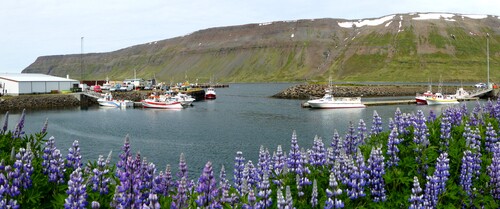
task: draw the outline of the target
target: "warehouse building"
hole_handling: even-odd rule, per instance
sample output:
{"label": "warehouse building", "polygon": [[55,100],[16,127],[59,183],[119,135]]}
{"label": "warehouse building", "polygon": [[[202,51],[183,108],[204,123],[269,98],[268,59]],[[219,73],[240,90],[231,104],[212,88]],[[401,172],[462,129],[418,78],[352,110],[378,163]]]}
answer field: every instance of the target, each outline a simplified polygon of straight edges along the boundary
{"label": "warehouse building", "polygon": [[20,73],[8,73],[4,74],[0,74],[0,95],[11,95],[16,96],[22,94],[29,94],[50,93],[54,91],[62,92],[61,91],[69,90],[75,86],[75,84],[77,88],[80,81],[67,78],[53,76],[42,74]]}

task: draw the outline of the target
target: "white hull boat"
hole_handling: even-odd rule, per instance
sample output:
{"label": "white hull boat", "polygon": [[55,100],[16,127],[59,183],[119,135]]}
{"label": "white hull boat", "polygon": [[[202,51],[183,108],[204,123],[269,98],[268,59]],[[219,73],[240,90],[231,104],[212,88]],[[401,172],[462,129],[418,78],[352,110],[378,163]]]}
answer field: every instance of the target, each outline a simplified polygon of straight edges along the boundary
{"label": "white hull boat", "polygon": [[459,104],[459,102],[455,96],[453,95],[444,95],[438,92],[433,97],[429,98],[426,100],[428,105],[448,105]]}
{"label": "white hull boat", "polygon": [[177,101],[171,99],[171,97],[163,95],[161,96],[154,96],[154,95],[150,97],[150,98],[142,100],[141,102],[144,108],[148,108],[167,109],[180,109],[184,108],[184,107],[181,102]]}
{"label": "white hull boat", "polygon": [[329,88],[325,90],[325,95],[321,98],[307,101],[307,102],[311,108],[333,109],[348,108],[365,108],[366,106],[362,103],[361,102],[361,97],[334,97],[332,94],[331,81],[328,83],[330,83]]}
{"label": "white hull boat", "polygon": [[127,100],[114,100],[112,97],[111,93],[107,93],[101,98],[97,99],[97,103],[98,102],[100,106],[105,107],[109,107],[128,108],[133,107],[134,104],[133,101]]}

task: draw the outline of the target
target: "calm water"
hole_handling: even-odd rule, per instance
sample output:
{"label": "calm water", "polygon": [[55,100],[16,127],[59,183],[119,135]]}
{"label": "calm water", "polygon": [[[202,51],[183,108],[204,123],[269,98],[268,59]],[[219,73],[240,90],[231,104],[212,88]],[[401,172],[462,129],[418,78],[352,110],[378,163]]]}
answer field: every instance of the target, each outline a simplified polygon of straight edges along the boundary
{"label": "calm water", "polygon": [[[311,148],[315,134],[322,137],[325,144],[328,144],[336,128],[343,137],[350,121],[354,122],[356,128],[360,118],[364,119],[370,129],[374,109],[383,118],[384,128],[387,129],[388,118],[393,116],[397,107],[408,113],[423,110],[427,117],[430,110],[440,113],[442,106],[424,106],[408,105],[367,107],[363,109],[355,109],[317,110],[300,108],[300,100],[275,99],[268,97],[294,84],[231,84],[229,88],[217,89],[217,100],[196,102],[193,107],[180,110],[132,109],[120,109],[92,107],[87,109],[47,110],[27,111],[25,128],[27,133],[33,133],[40,130],[46,118],[49,119],[48,136],[55,136],[57,146],[65,155],[74,140],[79,140],[84,161],[96,160],[100,154],[105,156],[113,149],[113,160],[116,161],[121,150],[125,136],[130,135],[132,152],[138,152],[156,165],[158,170],[164,170],[166,164],[171,164],[173,172],[177,172],[180,153],[185,153],[191,178],[198,178],[206,161],[212,161],[216,174],[223,163],[227,172],[231,172],[236,151],[243,151],[244,157],[256,165],[260,145],[264,145],[272,153],[278,145],[282,145],[284,151],[289,152],[292,131],[296,129],[300,147]],[[9,120],[9,129],[13,129],[19,118],[20,113],[11,113]],[[363,100],[375,100],[380,98],[363,98]],[[474,101],[467,104],[472,107]]]}

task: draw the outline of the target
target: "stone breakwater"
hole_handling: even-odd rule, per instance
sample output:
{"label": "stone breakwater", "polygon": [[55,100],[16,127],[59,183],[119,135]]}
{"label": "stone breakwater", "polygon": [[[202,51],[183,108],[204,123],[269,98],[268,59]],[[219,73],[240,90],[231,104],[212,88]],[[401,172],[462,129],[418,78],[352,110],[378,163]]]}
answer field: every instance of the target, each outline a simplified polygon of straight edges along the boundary
{"label": "stone breakwater", "polygon": [[[402,86],[396,85],[392,86],[370,85],[364,86],[333,86],[333,95],[340,97],[356,97],[360,96],[367,97],[374,97],[397,96],[413,96],[417,93],[421,93],[425,92],[428,88],[428,86]],[[308,99],[316,97],[321,97],[325,94],[325,90],[329,86],[325,84],[300,84],[288,88],[272,96],[276,98],[291,99]],[[443,90],[448,90],[442,93],[449,94],[455,94],[455,88],[450,87],[449,90],[446,88]]]}
{"label": "stone breakwater", "polygon": [[64,95],[58,94],[54,95],[50,94],[46,94],[44,95],[24,95],[12,97],[0,97],[0,111],[16,110],[29,109],[35,109],[56,108],[79,107],[81,102],[75,97],[71,95]]}

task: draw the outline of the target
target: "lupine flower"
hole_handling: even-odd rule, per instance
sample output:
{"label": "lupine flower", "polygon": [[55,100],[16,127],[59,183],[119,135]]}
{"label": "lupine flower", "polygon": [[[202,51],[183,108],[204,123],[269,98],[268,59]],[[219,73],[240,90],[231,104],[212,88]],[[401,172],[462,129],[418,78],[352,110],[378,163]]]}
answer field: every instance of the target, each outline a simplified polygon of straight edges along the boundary
{"label": "lupine flower", "polygon": [[295,130],[294,130],[292,134],[291,143],[291,147],[290,151],[288,155],[288,160],[287,164],[288,168],[291,172],[297,172],[301,159],[301,153],[297,140],[297,136]]}
{"label": "lupine flower", "polygon": [[436,167],[436,168],[433,175],[438,179],[438,195],[443,193],[445,190],[446,186],[446,182],[448,179],[450,175],[449,170],[450,169],[449,162],[448,153],[444,152],[445,153],[441,153],[437,160]]}
{"label": "lupine flower", "polygon": [[435,121],[437,116],[436,115],[433,110],[430,110],[428,118],[428,121],[432,122]]}
{"label": "lupine flower", "polygon": [[441,141],[440,142],[441,150],[448,150],[449,145],[449,141],[451,137],[451,127],[452,125],[450,121],[451,120],[449,115],[448,112],[449,111],[444,111],[441,118],[441,123],[440,127],[441,129],[441,133],[440,137]]}
{"label": "lupine flower", "polygon": [[96,201],[92,201],[91,206],[92,209],[99,209],[100,207],[100,203]]}
{"label": "lupine flower", "polygon": [[62,183],[64,183],[64,171],[65,173],[64,165],[64,161],[60,152],[60,150],[56,149],[55,145],[55,141],[54,137],[50,137],[48,141],[46,142],[46,146],[43,151],[44,153],[42,157],[43,159],[42,165],[43,167],[43,172],[49,176],[49,182]]}
{"label": "lupine flower", "polygon": [[460,177],[460,186],[461,184],[463,190],[467,193],[469,197],[472,195],[472,180],[474,173],[474,157],[473,153],[469,150],[465,150],[464,153],[462,160],[461,170]]}
{"label": "lupine flower", "polygon": [[374,202],[385,201],[386,199],[385,188],[385,183],[383,177],[385,173],[384,162],[384,157],[382,154],[382,146],[372,148],[370,156],[368,160],[369,166],[370,175],[369,179],[369,183],[371,187],[371,195]]}
{"label": "lupine flower", "polygon": [[348,131],[346,134],[344,142],[344,147],[347,155],[350,155],[355,153],[358,146],[357,141],[358,143],[357,136],[355,133],[355,130],[353,125],[352,122],[349,122],[349,126]]}
{"label": "lupine flower", "polygon": [[31,150],[29,142],[26,149],[22,148],[20,148],[20,150],[18,154],[16,154],[16,163],[22,165],[21,173],[20,174],[19,178],[21,185],[23,189],[27,189],[31,187],[32,185],[32,181],[31,176],[33,173],[34,169],[32,165],[33,158],[34,156]]}
{"label": "lupine flower", "polygon": [[259,175],[251,160],[249,160],[245,165],[243,176],[244,179],[247,180],[248,187],[255,187],[260,180],[259,179]]}
{"label": "lupine flower", "polygon": [[236,154],[234,168],[234,182],[235,188],[241,195],[242,193],[242,191],[241,191],[243,184],[243,173],[245,166],[245,159],[241,151],[238,151]]}
{"label": "lupine flower", "polygon": [[485,136],[486,134],[485,143],[485,149],[489,152],[493,152],[494,145],[498,142],[498,137],[496,132],[493,128],[492,124],[490,123],[489,122],[486,128],[486,131]]}
{"label": "lupine flower", "polygon": [[78,169],[74,170],[70,176],[70,180],[68,182],[68,188],[67,192],[68,196],[65,200],[64,208],[69,209],[86,208],[87,203],[88,204],[86,199],[87,197],[85,186],[83,176],[82,178],[81,168],[76,168]]}
{"label": "lupine flower", "polygon": [[395,127],[397,130],[397,126],[394,121],[393,118],[389,118],[388,127],[389,130],[393,130]]}
{"label": "lupine flower", "polygon": [[259,191],[257,195],[257,196],[261,198],[259,205],[263,208],[267,208],[271,207],[272,203],[271,190],[270,185],[268,172],[265,172],[262,180],[259,184],[258,187]]}
{"label": "lupine flower", "polygon": [[389,161],[388,159],[387,166],[388,168],[392,166],[397,166],[400,160],[398,156],[399,150],[400,149],[396,146],[402,141],[398,138],[398,131],[396,127],[394,127],[389,135],[388,139],[387,150],[387,154],[389,157]]}
{"label": "lupine flower", "polygon": [[93,169],[93,174],[91,180],[92,187],[92,191],[97,192],[98,190],[101,195],[110,193],[109,192],[109,188],[110,178],[106,176],[109,174],[109,170],[106,165],[106,164],[102,155],[99,155],[99,157],[97,161],[97,167]]}
{"label": "lupine flower", "polygon": [[274,166],[273,166],[275,174],[278,175],[282,174],[284,166],[285,166],[286,162],[286,157],[283,152],[282,149],[281,145],[278,145],[277,150],[275,156],[273,153],[273,156]]}
{"label": "lupine flower", "polygon": [[220,177],[219,184],[219,189],[222,196],[221,197],[221,202],[224,203],[231,203],[232,201],[232,200],[229,195],[230,186],[229,182],[226,178],[226,174],[224,165],[222,165],[219,177]]}
{"label": "lupine flower", "polygon": [[373,117],[372,125],[371,129],[371,133],[372,135],[376,135],[382,132],[383,128],[382,127],[382,120],[380,116],[378,114],[376,110],[374,110]]}
{"label": "lupine flower", "polygon": [[211,208],[215,208],[220,207],[220,204],[216,198],[218,197],[219,192],[218,190],[216,181],[213,173],[212,164],[209,160],[204,167],[202,175],[199,177],[198,184],[196,191],[198,194],[196,202],[198,206],[203,207],[211,206],[209,207]]}
{"label": "lupine flower", "polygon": [[332,147],[328,147],[326,153],[326,165],[330,166],[330,167],[334,165],[335,161],[335,153]]}
{"label": "lupine flower", "polygon": [[491,193],[494,198],[498,200],[500,200],[500,143],[495,143],[492,150],[493,154],[492,161],[490,165],[488,166],[487,171],[490,178]]}
{"label": "lupine flower", "polygon": [[[111,206],[117,208],[127,208],[131,207],[134,203],[135,196],[134,191],[134,178],[136,178],[135,173],[137,166],[133,157],[130,153],[130,144],[129,137],[130,136],[126,135],[122,149],[122,153],[119,155],[120,159],[117,163],[116,175],[120,180],[119,184],[117,184],[115,192]],[[139,158],[139,168],[141,163]]]}
{"label": "lupine flower", "polygon": [[310,164],[314,166],[322,166],[325,164],[326,160],[325,155],[325,151],[324,144],[321,138],[316,136],[315,135],[313,147],[310,157]]}
{"label": "lupine flower", "polygon": [[2,134],[2,135],[6,133],[8,128],[8,123],[9,113],[8,110],[5,114],[4,119],[4,123],[2,124],[4,124],[2,129],[1,130],[0,134]]}
{"label": "lupine flower", "polygon": [[419,183],[418,179],[415,175],[414,177],[413,184],[412,193],[409,200],[410,204],[409,209],[422,209],[423,207],[423,195],[421,194],[422,190]]}
{"label": "lupine flower", "polygon": [[175,196],[173,196],[171,204],[171,208],[174,209],[178,209],[187,208],[187,202],[188,198],[187,193],[187,182],[186,177],[182,176],[180,180],[177,188],[177,192]]}
{"label": "lupine flower", "polygon": [[347,185],[347,184],[349,180],[349,167],[353,160],[351,156],[348,156],[345,152],[345,150],[341,150],[341,152],[338,158],[336,159],[333,170],[335,172],[336,178],[344,184]]}
{"label": "lupine flower", "polygon": [[264,148],[261,144],[259,152],[259,157],[256,170],[257,170],[259,177],[259,179],[262,179],[263,177],[264,172],[266,172],[270,170],[271,162],[270,163],[271,159],[268,150]]}
{"label": "lupine flower", "polygon": [[329,186],[326,190],[327,199],[325,202],[325,209],[338,208],[343,208],[344,204],[341,199],[337,198],[342,194],[342,190],[340,189],[338,184],[336,180],[334,172],[330,172],[329,181]]}
{"label": "lupine flower", "polygon": [[255,193],[253,189],[250,189],[248,193],[248,204],[243,204],[243,209],[255,209],[259,207],[256,207],[256,198]]}
{"label": "lupine flower", "polygon": [[484,105],[483,109],[484,113],[486,113],[490,115],[490,117],[494,118],[495,116],[493,110],[494,112],[494,106],[490,98],[488,98],[488,101]]}
{"label": "lupine flower", "polygon": [[46,118],[45,122],[41,130],[41,134],[42,134],[46,133],[48,125],[48,118]]}
{"label": "lupine flower", "polygon": [[285,209],[286,205],[286,201],[280,188],[278,188],[277,195],[277,207],[280,209]]}
{"label": "lupine flower", "polygon": [[78,140],[75,140],[72,145],[72,147],[68,149],[67,160],[66,167],[75,169],[82,166],[81,158],[82,158],[81,154],[80,153],[79,143]]}
{"label": "lupine flower", "polygon": [[430,176],[426,176],[427,180],[424,194],[423,205],[426,208],[436,208],[439,194],[439,182],[440,180],[434,175]]}
{"label": "lupine flower", "polygon": [[365,139],[367,138],[366,131],[367,131],[366,124],[363,119],[360,119],[359,123],[358,124],[358,134],[357,138],[358,140],[357,144],[360,145],[365,144]]}
{"label": "lupine flower", "polygon": [[188,178],[188,171],[187,164],[185,158],[184,153],[182,153],[180,154],[179,163],[179,171],[177,175],[177,177],[181,178],[184,177]]}
{"label": "lupine flower", "polygon": [[[347,193],[349,197],[349,198],[353,200],[358,198],[363,197],[367,194],[364,193],[364,186],[366,185],[365,176],[366,174],[361,170],[363,170],[362,165],[359,166],[355,164],[352,160],[348,161],[350,162],[348,166],[348,178],[349,176],[347,183]],[[347,157],[350,158],[350,156]]]}
{"label": "lupine flower", "polygon": [[169,196],[170,193],[174,186],[174,184],[172,180],[172,176],[171,167],[168,163],[167,165],[164,173],[160,171],[159,175],[155,177],[155,181],[154,179],[155,185],[155,190],[154,188],[155,193],[160,194],[163,196]]}
{"label": "lupine flower", "polygon": [[285,199],[286,201],[285,208],[289,208],[290,209],[294,208],[293,205],[293,201],[290,189],[290,186],[286,186],[286,190],[285,195],[286,199]]}
{"label": "lupine flower", "polygon": [[20,119],[16,126],[15,130],[12,136],[13,139],[20,139],[25,132],[24,133],[23,127],[24,129],[25,115],[25,109],[23,109],[23,111],[21,115]]}
{"label": "lupine flower", "polygon": [[340,155],[340,151],[344,149],[343,146],[344,143],[342,139],[338,133],[337,130],[334,130],[334,132],[331,143],[331,147],[333,148],[334,152],[333,160],[335,161],[335,157],[336,158]]}
{"label": "lupine flower", "polygon": [[311,198],[310,202],[312,207],[316,207],[318,203],[318,193],[317,182],[315,178],[313,181],[313,187],[312,191]]}
{"label": "lupine flower", "polygon": [[149,201],[145,203],[144,203],[142,207],[144,209],[148,209],[146,208],[153,209],[160,209],[161,207],[159,203],[157,195],[154,193],[150,193],[147,199]]}

